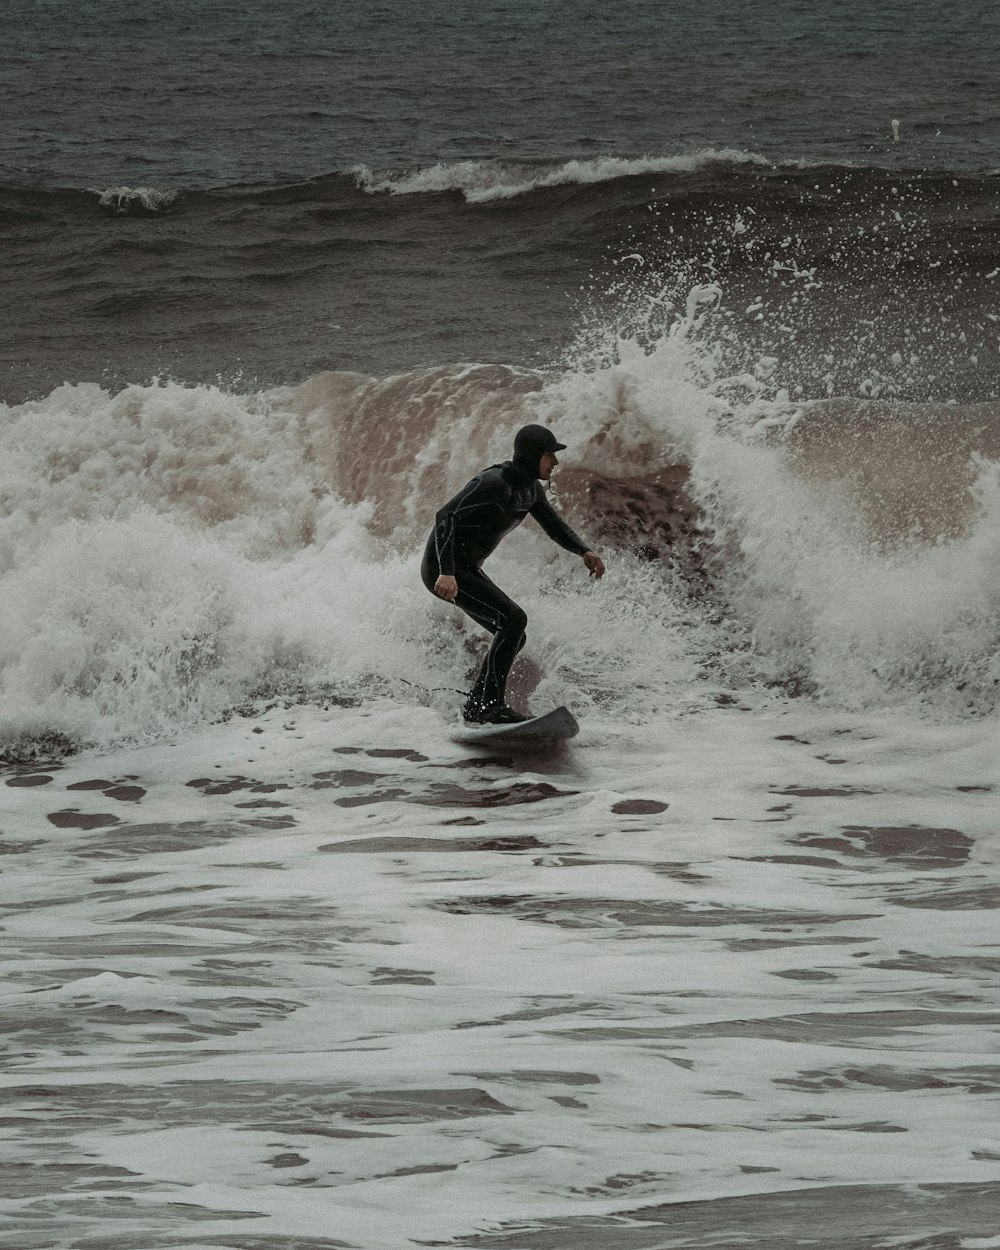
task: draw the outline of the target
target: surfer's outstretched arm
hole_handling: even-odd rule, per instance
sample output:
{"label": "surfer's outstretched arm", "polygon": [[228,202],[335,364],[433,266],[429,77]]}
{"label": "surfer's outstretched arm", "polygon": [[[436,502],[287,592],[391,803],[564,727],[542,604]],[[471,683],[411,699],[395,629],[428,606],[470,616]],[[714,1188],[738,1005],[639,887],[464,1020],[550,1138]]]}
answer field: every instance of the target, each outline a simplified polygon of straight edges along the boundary
{"label": "surfer's outstretched arm", "polygon": [[590,549],[554,509],[538,486],[538,497],[531,507],[530,514],[539,524],[547,535],[560,546],[574,554],[582,556]]}
{"label": "surfer's outstretched arm", "polygon": [[543,495],[531,508],[531,514],[539,523],[548,536],[568,551],[581,556],[591,576],[598,580],[604,576],[605,565],[599,556],[591,550],[552,507]]}

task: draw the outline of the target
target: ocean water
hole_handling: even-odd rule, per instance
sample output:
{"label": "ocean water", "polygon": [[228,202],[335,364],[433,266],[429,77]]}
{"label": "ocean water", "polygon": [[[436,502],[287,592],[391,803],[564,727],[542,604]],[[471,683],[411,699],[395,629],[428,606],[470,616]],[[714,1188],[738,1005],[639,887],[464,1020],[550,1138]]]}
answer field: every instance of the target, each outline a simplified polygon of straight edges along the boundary
{"label": "ocean water", "polygon": [[[674,4],[319,5],[12,2],[0,68],[0,264],[0,905],[3,909],[0,1244],[13,1250],[387,1250],[431,1245],[500,1250],[673,1250],[680,1247],[987,1250],[1000,1245],[998,724],[1000,709],[1000,182],[996,13],[988,5]],[[484,636],[419,585],[419,555],[436,508],[534,420],[565,441],[553,501],[608,562],[601,584],[529,524],[507,539],[488,568],[529,613],[528,644],[510,683],[516,705],[572,707],[582,731],[562,752],[474,751],[450,739]]]}

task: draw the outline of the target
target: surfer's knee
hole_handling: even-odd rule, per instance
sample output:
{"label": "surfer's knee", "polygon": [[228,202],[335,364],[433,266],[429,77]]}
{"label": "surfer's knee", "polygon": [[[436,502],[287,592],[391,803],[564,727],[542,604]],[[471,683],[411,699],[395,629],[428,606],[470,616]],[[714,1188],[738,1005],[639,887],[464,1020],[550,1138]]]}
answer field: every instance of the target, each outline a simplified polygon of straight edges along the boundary
{"label": "surfer's knee", "polygon": [[505,623],[505,627],[512,632],[519,636],[523,636],[525,634],[527,622],[527,616],[523,609],[514,605],[511,610],[507,615]]}

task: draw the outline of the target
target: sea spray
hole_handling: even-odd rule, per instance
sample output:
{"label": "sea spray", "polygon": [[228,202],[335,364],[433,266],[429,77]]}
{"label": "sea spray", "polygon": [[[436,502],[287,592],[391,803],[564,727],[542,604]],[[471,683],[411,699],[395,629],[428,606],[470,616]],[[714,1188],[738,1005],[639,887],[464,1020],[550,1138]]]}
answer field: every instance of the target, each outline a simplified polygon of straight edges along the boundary
{"label": "sea spray", "polygon": [[[661,465],[680,458],[688,467],[686,485],[715,551],[711,592],[732,625],[731,647],[749,647],[758,679],[835,704],[869,708],[902,703],[954,713],[992,711],[997,705],[999,586],[986,553],[1000,540],[994,487],[1000,418],[994,405],[889,410],[859,401],[849,410],[769,396],[769,363],[735,377],[724,373],[725,352],[714,350],[711,320],[724,293],[695,288],[686,310],[654,345],[619,338],[590,374],[578,371],[561,384],[576,396],[591,441],[588,457],[608,445],[614,470],[623,476],[630,448],[633,474],[650,476]],[[924,482],[906,499],[906,470],[897,464],[917,432]],[[930,502],[921,508],[921,488]]]}
{"label": "sea spray", "polygon": [[[636,196],[621,236],[609,244],[590,272],[580,299],[579,322],[569,358],[592,364],[599,353],[608,359],[618,338],[634,339],[650,350],[684,314],[686,300],[694,287],[716,285],[725,293],[711,327],[713,356],[723,376],[757,375],[771,395],[807,399],[858,397],[942,403],[997,397],[996,371],[984,366],[997,354],[992,269],[983,264],[981,211],[964,182],[818,168],[814,172],[758,171],[741,180],[744,196],[734,187],[714,187],[702,195],[683,187],[634,185]],[[939,234],[947,226],[957,242],[942,249]]]}

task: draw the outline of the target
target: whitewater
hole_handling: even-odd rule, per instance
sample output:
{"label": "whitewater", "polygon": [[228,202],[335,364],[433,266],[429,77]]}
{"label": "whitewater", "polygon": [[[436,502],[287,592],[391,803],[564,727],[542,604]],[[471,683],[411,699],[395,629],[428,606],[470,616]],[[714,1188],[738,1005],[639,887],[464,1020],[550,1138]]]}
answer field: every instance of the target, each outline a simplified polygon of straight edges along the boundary
{"label": "whitewater", "polygon": [[[995,404],[905,404],[890,398],[797,400],[776,383],[773,360],[735,375],[725,368],[722,288],[697,285],[642,337],[590,325],[563,370],[455,363],[382,376],[327,370],[295,386],[254,391],[162,381],[115,391],[72,384],[3,411],[0,674],[6,1055],[4,1237],[11,1246],[185,1247],[662,1247],[680,1245],[996,1246],[999,1178],[996,824],[1000,499]],[[582,722],[581,736],[559,755],[476,753],[448,739],[483,636],[419,585],[418,557],[435,509],[482,465],[506,458],[517,427],[541,420],[564,442],[553,501],[609,564],[602,584],[526,525],[491,558],[490,572],[529,612],[528,646],[511,683],[512,702],[538,710],[566,702]]]}

